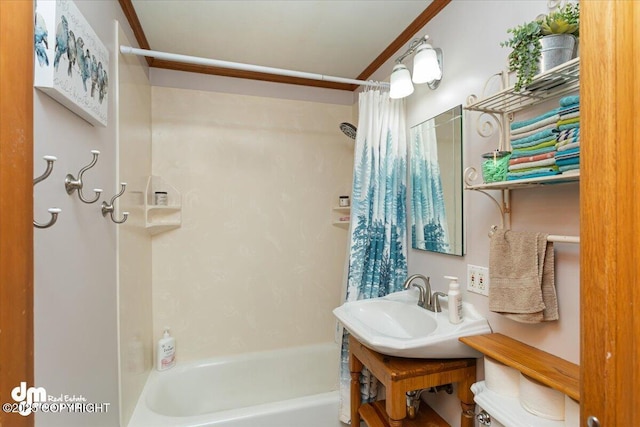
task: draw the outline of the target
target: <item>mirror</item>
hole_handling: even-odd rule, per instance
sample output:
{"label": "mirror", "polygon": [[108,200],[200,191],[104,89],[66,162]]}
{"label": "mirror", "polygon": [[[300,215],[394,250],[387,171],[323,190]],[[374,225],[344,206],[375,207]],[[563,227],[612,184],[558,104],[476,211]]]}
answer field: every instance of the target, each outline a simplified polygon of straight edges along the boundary
{"label": "mirror", "polygon": [[411,128],[410,133],[411,228],[412,238],[412,248],[461,256],[463,255],[462,164],[462,106],[459,105]]}

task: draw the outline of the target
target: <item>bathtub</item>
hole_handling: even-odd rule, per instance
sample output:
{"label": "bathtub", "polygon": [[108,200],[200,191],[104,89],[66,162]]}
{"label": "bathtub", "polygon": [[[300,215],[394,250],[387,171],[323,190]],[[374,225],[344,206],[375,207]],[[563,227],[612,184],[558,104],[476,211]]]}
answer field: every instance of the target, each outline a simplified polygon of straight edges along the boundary
{"label": "bathtub", "polygon": [[170,370],[161,372],[153,370],[149,376],[130,421],[128,427],[203,427],[207,426],[226,427],[345,427],[338,420],[338,384],[339,350],[335,342],[273,351],[252,353],[178,364]]}

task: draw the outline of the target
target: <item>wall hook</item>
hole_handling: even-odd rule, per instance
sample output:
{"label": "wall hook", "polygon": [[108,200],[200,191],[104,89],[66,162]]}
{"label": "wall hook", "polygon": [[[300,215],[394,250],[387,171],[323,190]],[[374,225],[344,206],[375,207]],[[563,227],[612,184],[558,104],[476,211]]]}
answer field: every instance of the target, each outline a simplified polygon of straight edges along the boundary
{"label": "wall hook", "polygon": [[[36,184],[48,178],[51,173],[53,168],[53,163],[58,159],[54,156],[50,156],[48,155],[43,157],[47,164],[46,169],[44,173],[38,177],[34,179],[33,184],[34,188]],[[57,208],[49,208],[48,211],[50,213],[51,217],[48,223],[44,224],[38,223],[37,221],[33,220],[34,227],[42,229],[47,228],[53,226],[56,222],[61,209]]]}
{"label": "wall hook", "polygon": [[65,178],[65,188],[68,194],[70,195],[77,190],[78,196],[82,202],[89,204],[96,202],[100,198],[100,194],[102,191],[102,189],[96,189],[92,190],[97,194],[93,200],[89,200],[85,199],[82,193],[83,184],[82,179],[84,173],[95,165],[98,159],[100,151],[96,150],[92,150],[91,152],[93,156],[91,163],[81,169],[78,174],[78,180],[71,174],[67,174]]}
{"label": "wall hook", "polygon": [[102,209],[101,207],[103,217],[106,217],[107,214],[110,214],[112,221],[117,224],[121,224],[125,222],[128,218],[129,212],[123,212],[123,218],[120,220],[116,220],[114,216],[114,210],[115,212],[114,204],[115,200],[119,197],[124,194],[126,187],[127,183],[123,182],[121,184],[121,188],[120,192],[113,196],[108,204],[107,204],[106,200],[102,202]]}

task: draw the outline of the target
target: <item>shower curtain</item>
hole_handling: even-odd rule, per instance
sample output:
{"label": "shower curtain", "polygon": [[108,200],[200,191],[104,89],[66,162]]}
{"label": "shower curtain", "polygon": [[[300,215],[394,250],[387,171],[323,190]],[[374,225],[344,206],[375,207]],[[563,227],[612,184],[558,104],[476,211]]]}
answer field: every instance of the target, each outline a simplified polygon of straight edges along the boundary
{"label": "shower curtain", "polygon": [[450,245],[447,221],[445,210],[444,199],[438,156],[437,140],[434,119],[431,119],[421,125],[411,129],[411,190],[412,194],[411,215],[412,247],[432,251],[449,253]]}
{"label": "shower curtain", "polygon": [[[352,301],[377,297],[401,290],[407,276],[406,247],[406,157],[407,151],[406,130],[403,101],[389,98],[389,93],[372,90],[359,94],[359,118],[355,149],[350,235],[350,246],[345,301]],[[348,362],[348,334],[343,330],[342,339],[340,384],[341,396],[340,421],[350,422],[350,376]],[[375,400],[377,393],[377,380],[364,370],[361,379],[361,394],[363,403]]]}

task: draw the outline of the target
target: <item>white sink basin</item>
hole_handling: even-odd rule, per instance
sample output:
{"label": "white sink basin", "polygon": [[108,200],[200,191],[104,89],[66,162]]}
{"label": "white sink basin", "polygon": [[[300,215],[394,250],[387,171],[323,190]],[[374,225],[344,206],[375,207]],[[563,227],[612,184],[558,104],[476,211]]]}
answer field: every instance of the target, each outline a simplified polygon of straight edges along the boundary
{"label": "white sink basin", "polygon": [[448,315],[447,298],[441,298],[442,312],[438,313],[431,312],[417,305],[418,292],[413,289],[390,294],[385,297],[349,302],[333,310],[334,314],[349,332],[363,344],[380,353],[394,356],[414,358],[450,358],[481,357],[482,354],[458,341],[458,337],[490,333],[491,329],[486,319],[481,316],[471,304],[463,302],[464,321],[458,324],[450,324]]}

